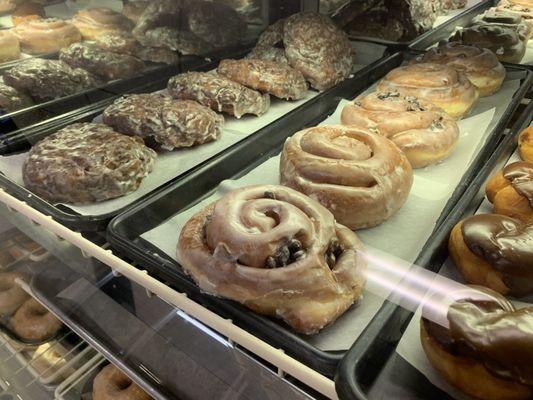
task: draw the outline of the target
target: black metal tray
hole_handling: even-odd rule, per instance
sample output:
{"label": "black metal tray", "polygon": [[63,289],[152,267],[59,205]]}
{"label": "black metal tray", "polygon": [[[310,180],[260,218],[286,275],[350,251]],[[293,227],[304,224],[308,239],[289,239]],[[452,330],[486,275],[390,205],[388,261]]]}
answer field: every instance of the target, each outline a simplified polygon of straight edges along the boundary
{"label": "black metal tray", "polygon": [[[260,146],[262,152],[267,151],[294,132],[319,121],[335,108],[339,98],[347,94],[355,93],[354,88],[362,87],[363,83],[375,80],[376,71],[383,70],[382,59],[359,70],[353,76],[334,87],[321,93],[252,135],[192,169],[198,169],[214,160],[220,160],[223,154],[228,153],[235,155],[236,151],[252,146],[255,150]],[[107,214],[95,216],[81,215],[67,207],[53,205],[34,195],[23,187],[15,183],[0,173],[0,186],[13,195],[67,226],[82,231],[103,231],[111,219],[131,206],[143,200],[146,196],[119,210]],[[0,144],[0,154],[8,154],[15,151],[29,150],[30,144],[74,122],[89,121],[100,114],[113,99],[107,99],[77,111],[58,118],[50,123],[35,126],[19,132],[16,136],[10,138],[10,143]],[[203,70],[213,69],[217,64],[217,60],[196,69]],[[152,90],[162,89],[166,87],[166,80],[151,86]],[[187,172],[161,186],[166,188],[173,182],[179,181],[186,176]],[[223,170],[218,170],[216,174],[219,178],[230,175]],[[241,154],[239,158],[244,159]]]}
{"label": "black metal tray", "polygon": [[[234,146],[225,153],[193,171],[183,179],[171,183],[144,199],[113,220],[108,227],[108,240],[112,247],[140,264],[155,276],[171,284],[218,313],[231,319],[250,331],[318,371],[332,377],[337,366],[345,352],[326,352],[320,350],[279,322],[258,315],[235,303],[202,294],[198,288],[182,271],[178,263],[141,237],[142,234],[158,226],[171,217],[197,203],[214,191],[221,180],[242,176],[272,156],[278,154],[285,139],[303,126],[300,122],[292,118],[285,120],[283,125],[256,135]],[[324,100],[305,109],[305,114],[316,115],[315,120],[307,121],[307,125],[313,125],[320,121],[336,107],[339,97],[353,98],[392,69],[400,65],[415,54],[409,52],[401,52],[381,61],[370,70],[363,79],[356,79],[348,85],[340,86]],[[446,206],[440,220],[448,214],[497,144],[505,127],[520,102],[531,82],[532,76],[527,70],[511,68],[510,72],[523,74],[524,84],[509,105],[509,109],[487,140],[484,150],[480,152]],[[336,100],[333,107],[329,102]]]}
{"label": "black metal tray", "polygon": [[[341,362],[335,379],[337,391],[341,400],[381,399],[389,397],[411,399],[450,399],[451,397],[429,382],[425,376],[418,371],[394,351],[414,314],[407,310],[391,302],[386,302]],[[448,257],[447,243],[450,231],[459,221],[475,212],[485,197],[484,188],[486,182],[493,174],[504,166],[516,148],[516,135],[530,123],[533,117],[533,101],[527,106],[513,126],[509,134],[505,136],[457,204],[439,228],[434,231],[421,254],[414,264],[437,273]]]}

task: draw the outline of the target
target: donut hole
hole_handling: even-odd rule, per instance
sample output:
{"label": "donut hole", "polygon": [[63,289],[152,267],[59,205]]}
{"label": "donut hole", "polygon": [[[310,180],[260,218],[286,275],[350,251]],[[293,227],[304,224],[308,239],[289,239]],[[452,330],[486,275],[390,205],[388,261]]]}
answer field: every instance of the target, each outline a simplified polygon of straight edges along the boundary
{"label": "donut hole", "polygon": [[132,385],[132,381],[127,376],[123,375],[118,378],[117,379],[115,383],[116,385],[117,390],[121,391],[125,391],[126,390]]}

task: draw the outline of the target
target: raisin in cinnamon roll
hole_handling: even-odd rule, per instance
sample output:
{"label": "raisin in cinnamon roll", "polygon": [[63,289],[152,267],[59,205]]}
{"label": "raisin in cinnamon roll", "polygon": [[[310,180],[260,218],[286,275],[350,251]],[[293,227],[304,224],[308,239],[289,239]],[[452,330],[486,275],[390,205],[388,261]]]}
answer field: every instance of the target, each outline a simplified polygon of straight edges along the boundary
{"label": "raisin in cinnamon roll", "polygon": [[460,272],[468,283],[484,286],[505,295],[522,296],[533,293],[533,225],[505,216],[496,214],[474,215],[457,224],[452,231],[449,241],[449,249],[451,257]]}
{"label": "raisin in cinnamon roll", "polygon": [[395,69],[389,72],[377,85],[377,91],[384,92],[391,92],[398,91],[430,102],[440,107],[450,115],[455,118],[461,118],[467,115],[473,108],[477,102],[479,95],[476,89],[468,79],[465,74],[449,66],[431,63],[423,63],[404,66]]}
{"label": "raisin in cinnamon roll", "polygon": [[300,131],[286,141],[281,157],[280,169],[281,183],[304,193],[317,200],[334,214],[337,221],[352,229],[373,227],[382,223],[398,211],[406,201],[413,182],[413,173],[407,157],[388,139],[372,132],[344,126],[321,126]]}
{"label": "raisin in cinnamon roll", "polygon": [[368,95],[359,97],[345,106],[341,115],[342,124],[376,132],[390,139],[404,152],[413,168],[421,168],[441,161],[448,157],[455,147],[459,138],[459,128],[455,120],[441,109],[429,102],[395,92],[376,92]]}
{"label": "raisin in cinnamon roll", "polygon": [[192,217],[182,229],[177,248],[177,257],[184,270],[193,277],[203,291],[237,301],[259,313],[281,318],[297,331],[306,334],[313,334],[334,321],[348,309],[362,294],[366,264],[363,254],[363,247],[355,234],[345,227],[335,222],[333,215],[316,201],[289,188],[273,185],[243,187],[231,192]]}
{"label": "raisin in cinnamon roll", "polygon": [[423,309],[420,327],[420,335],[423,349],[431,364],[446,381],[472,397],[487,400],[524,400],[531,399],[533,395],[533,370],[531,361],[533,357],[533,306],[517,309],[501,295],[488,289],[478,287],[466,288],[464,292],[452,293],[453,302],[448,306],[446,316],[448,326],[442,326],[429,320],[433,304],[429,303]]}
{"label": "raisin in cinnamon roll", "polygon": [[414,62],[419,63],[423,63],[427,62],[447,65],[465,73],[470,82],[477,88],[481,97],[489,96],[497,92],[501,87],[506,75],[506,70],[492,51],[474,46],[463,45],[457,42],[451,42],[447,43],[440,43],[439,46],[431,49],[425,54],[415,58]]}

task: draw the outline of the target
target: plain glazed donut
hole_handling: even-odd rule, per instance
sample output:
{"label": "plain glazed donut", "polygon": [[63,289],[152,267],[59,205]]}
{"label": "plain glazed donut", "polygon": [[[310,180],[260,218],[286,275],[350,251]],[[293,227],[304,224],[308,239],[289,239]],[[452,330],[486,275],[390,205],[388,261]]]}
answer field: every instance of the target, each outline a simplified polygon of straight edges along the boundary
{"label": "plain glazed donut", "polygon": [[96,376],[93,383],[93,391],[92,396],[93,400],[151,400],[152,398],[126,375],[112,364],[109,364],[100,371]]}
{"label": "plain glazed donut", "polygon": [[286,141],[281,157],[280,168],[281,183],[306,194],[316,200],[333,213],[338,222],[352,229],[357,229],[373,227],[382,223],[398,211],[407,200],[413,181],[412,168],[407,158],[389,139],[371,132],[346,126],[321,126],[300,131]]}
{"label": "plain glazed donut", "polygon": [[106,7],[94,8],[81,10],[73,17],[72,24],[78,29],[85,40],[95,40],[100,34],[117,31],[131,31],[133,24],[127,17]]}
{"label": "plain glazed donut", "polygon": [[420,168],[439,162],[448,157],[455,147],[459,138],[459,128],[455,120],[442,110],[431,103],[412,96],[406,96],[397,92],[376,92],[358,98],[346,105],[341,113],[341,121],[345,125],[376,132],[390,139],[404,152],[413,168]]}
{"label": "plain glazed donut", "polygon": [[518,141],[519,152],[521,157],[524,161],[533,162],[533,126],[530,126],[520,133]]}
{"label": "plain glazed donut", "polygon": [[467,218],[456,225],[451,232],[448,246],[451,258],[459,271],[467,283],[487,287],[503,295],[522,296],[533,293],[533,224],[526,224],[518,220],[506,216],[495,214],[481,214]]}
{"label": "plain glazed donut", "polygon": [[393,92],[398,91],[433,103],[441,108],[453,117],[459,119],[467,115],[473,108],[477,102],[479,95],[476,89],[467,78],[465,74],[449,66],[431,63],[422,63],[403,66],[395,69],[389,72],[377,85],[377,91],[382,92]]}
{"label": "plain glazed donut", "polygon": [[465,73],[470,82],[476,87],[481,97],[489,96],[497,92],[501,87],[506,75],[506,70],[492,51],[485,49],[473,46],[464,45],[457,42],[451,42],[447,43],[442,43],[437,47],[431,49],[423,55],[415,58],[414,62],[419,63],[434,63],[447,65]]}
{"label": "plain glazed donut", "polygon": [[16,310],[30,297],[15,281],[17,278],[25,280],[27,278],[24,274],[16,272],[4,272],[0,274],[0,317],[9,316],[15,313]]}
{"label": "plain glazed donut", "polygon": [[9,324],[14,333],[23,340],[39,342],[45,341],[52,338],[63,326],[60,320],[58,319],[35,299],[31,298],[21,305],[10,320]]}
{"label": "plain glazed donut", "polygon": [[81,35],[74,25],[62,20],[54,18],[46,18],[48,19],[30,20],[25,22],[12,29],[14,33],[20,41],[21,47],[23,52],[34,55],[52,53],[58,52],[62,48],[67,47],[71,44],[81,41]]}
{"label": "plain glazed donut", "polygon": [[191,218],[182,229],[177,248],[177,257],[184,271],[191,276],[205,292],[237,301],[259,313],[282,319],[299,333],[314,334],[343,314],[361,295],[365,281],[364,273],[366,265],[362,244],[353,232],[335,221],[333,215],[316,201],[292,189],[277,185],[248,186],[232,191]]}
{"label": "plain glazed donut", "polygon": [[20,46],[19,42],[16,36],[8,30],[0,30],[0,63],[1,63],[17,59],[19,59],[21,55]]}
{"label": "plain glazed donut", "polygon": [[484,400],[528,400],[533,396],[533,375],[531,365],[533,357],[533,307],[522,308],[518,310],[504,297],[488,289],[477,287],[476,300],[470,299],[475,294],[463,294],[450,305],[447,312],[448,327],[444,327],[426,319],[430,310],[423,307],[420,329],[420,335],[423,349],[431,364],[446,381],[470,396]]}

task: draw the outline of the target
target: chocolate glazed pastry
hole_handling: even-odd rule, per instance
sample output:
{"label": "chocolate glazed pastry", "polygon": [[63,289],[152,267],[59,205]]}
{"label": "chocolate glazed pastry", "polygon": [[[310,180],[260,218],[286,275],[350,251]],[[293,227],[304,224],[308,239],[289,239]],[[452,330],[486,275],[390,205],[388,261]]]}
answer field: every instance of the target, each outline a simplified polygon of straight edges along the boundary
{"label": "chocolate glazed pastry", "polygon": [[217,71],[219,74],[253,89],[268,93],[278,98],[290,100],[296,100],[304,98],[307,93],[307,84],[303,75],[300,71],[292,68],[286,64],[280,64],[270,61],[247,59],[239,60],[222,60],[219,65]]}
{"label": "chocolate glazed pastry", "polygon": [[524,223],[506,216],[494,214],[484,214],[470,217],[456,225],[452,231],[449,242],[449,249],[451,257],[460,272],[468,283],[485,286],[504,295],[523,296],[533,293],[533,225]]}
{"label": "chocolate glazed pastry", "polygon": [[29,96],[22,92],[21,92],[10,86],[6,85],[2,77],[0,77],[0,113],[10,112],[25,108],[33,105],[33,101]]}
{"label": "chocolate glazed pastry", "polygon": [[529,400],[533,394],[533,328],[533,306],[518,310],[502,296],[488,289],[476,288],[482,295],[473,300],[467,297],[459,298],[450,305],[447,314],[449,327],[443,327],[425,318],[429,310],[424,307],[421,322],[421,339],[424,350],[430,362],[444,379],[467,394],[476,398],[487,400]]}
{"label": "chocolate glazed pastry", "polygon": [[107,51],[92,43],[76,43],[65,49],[61,50],[59,57],[61,61],[65,62],[74,68],[82,68],[97,76],[103,80],[108,81],[133,77],[143,70],[145,66],[141,60],[133,56]]}
{"label": "chocolate glazed pastry", "polygon": [[152,138],[165,149],[172,150],[176,148],[189,147],[215,140],[219,137],[224,118],[210,109],[190,100],[175,100],[168,96],[160,94],[135,94],[122,97],[116,101],[103,112],[103,122],[121,133],[139,136],[143,138]]}
{"label": "chocolate glazed pastry", "polygon": [[190,32],[180,30],[169,27],[158,27],[147,31],[142,35],[138,35],[137,38],[142,45],[154,48],[165,48],[173,51],[177,51],[184,55],[200,55],[208,53],[214,50],[212,46],[201,38]]}
{"label": "chocolate glazed pastry", "polygon": [[177,257],[184,271],[193,277],[203,291],[239,302],[259,313],[282,319],[298,332],[312,335],[332,323],[350,307],[361,295],[365,281],[364,274],[366,263],[361,242],[352,231],[335,222],[333,215],[316,201],[289,188],[275,185],[248,186],[231,192],[192,217],[182,229],[177,248]]}
{"label": "chocolate glazed pastry", "polygon": [[494,206],[494,212],[503,215],[518,219],[523,222],[528,223],[533,223],[533,163],[523,161],[513,163],[507,166],[489,181],[486,188],[487,198]]}
{"label": "chocolate glazed pastry", "polygon": [[194,100],[205,106],[209,107],[215,111],[222,112],[232,115],[238,118],[246,114],[262,115],[267,111],[270,105],[270,99],[268,94],[262,94],[224,77],[216,74],[200,72],[188,72],[174,77],[169,80],[167,88],[172,97],[183,100]]}
{"label": "chocolate glazed pastry", "polygon": [[99,81],[96,77],[85,70],[80,68],[73,68],[61,61],[36,58],[32,58],[27,60],[22,61],[8,71],[4,73],[4,80],[7,85],[11,86],[20,91],[28,93],[35,99],[40,100],[45,100],[57,98],[73,94],[98,85]]}

